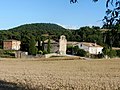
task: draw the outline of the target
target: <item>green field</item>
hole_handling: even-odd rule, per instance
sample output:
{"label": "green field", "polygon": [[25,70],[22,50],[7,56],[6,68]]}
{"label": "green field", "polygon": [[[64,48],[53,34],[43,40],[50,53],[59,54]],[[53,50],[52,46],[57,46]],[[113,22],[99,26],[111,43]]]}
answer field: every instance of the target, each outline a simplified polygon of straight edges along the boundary
{"label": "green field", "polygon": [[11,60],[12,59],[8,60],[7,59],[5,60],[0,60],[0,79],[4,81],[9,82],[17,83],[18,86],[22,86],[29,90],[31,89],[32,90],[120,90],[120,59],[98,60],[53,60],[49,61],[31,60],[15,60],[17,59]]}

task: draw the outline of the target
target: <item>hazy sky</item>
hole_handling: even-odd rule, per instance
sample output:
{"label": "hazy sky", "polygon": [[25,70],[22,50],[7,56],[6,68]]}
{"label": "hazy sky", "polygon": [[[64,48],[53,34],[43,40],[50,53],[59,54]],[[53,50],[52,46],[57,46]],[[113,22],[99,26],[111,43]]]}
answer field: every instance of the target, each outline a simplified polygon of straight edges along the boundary
{"label": "hazy sky", "polygon": [[91,1],[93,0],[79,0],[79,3],[74,4],[70,4],[69,1],[70,0],[0,0],[0,29],[7,29],[15,27],[23,24],[36,23],[54,23],[59,24],[67,28],[78,28],[82,26],[102,25],[102,23],[101,21],[105,14],[105,1],[107,0],[99,0],[99,2],[95,3]]}

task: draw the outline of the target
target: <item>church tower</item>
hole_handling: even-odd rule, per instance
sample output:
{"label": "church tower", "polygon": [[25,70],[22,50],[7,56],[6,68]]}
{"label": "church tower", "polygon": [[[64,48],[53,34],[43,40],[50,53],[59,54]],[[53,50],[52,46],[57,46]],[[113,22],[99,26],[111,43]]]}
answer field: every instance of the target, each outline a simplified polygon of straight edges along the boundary
{"label": "church tower", "polygon": [[60,55],[66,55],[67,42],[66,38],[63,34],[61,37],[60,35],[59,44],[59,51]]}

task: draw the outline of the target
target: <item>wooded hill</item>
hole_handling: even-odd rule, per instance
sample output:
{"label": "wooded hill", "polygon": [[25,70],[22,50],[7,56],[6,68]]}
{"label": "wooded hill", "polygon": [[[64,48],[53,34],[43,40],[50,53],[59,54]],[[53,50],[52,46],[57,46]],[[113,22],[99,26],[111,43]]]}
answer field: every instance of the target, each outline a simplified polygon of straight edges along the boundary
{"label": "wooded hill", "polygon": [[68,35],[69,38],[69,35],[73,35],[72,34],[71,30],[67,30],[64,28],[60,26],[55,24],[45,23],[36,23],[34,24],[28,24],[22,25],[18,27],[13,28],[8,30],[4,30],[0,31],[0,38],[1,36],[0,40],[13,39],[21,40],[24,36],[28,36],[27,37],[31,36],[35,38],[36,39],[38,38],[36,37],[41,37],[41,35],[45,34],[49,34],[50,36],[57,37],[61,35],[62,34]]}

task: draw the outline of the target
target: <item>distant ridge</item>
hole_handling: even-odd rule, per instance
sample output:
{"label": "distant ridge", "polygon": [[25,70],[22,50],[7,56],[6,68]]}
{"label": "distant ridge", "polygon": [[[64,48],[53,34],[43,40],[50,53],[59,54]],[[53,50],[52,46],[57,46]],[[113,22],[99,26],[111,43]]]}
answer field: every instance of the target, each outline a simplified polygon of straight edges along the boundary
{"label": "distant ridge", "polygon": [[43,34],[49,35],[47,36],[43,36],[46,38],[50,37],[57,40],[59,39],[60,35],[64,35],[63,34],[68,38],[71,38],[72,36],[72,30],[66,29],[63,27],[59,25],[51,23],[34,23],[30,24],[26,24],[22,25],[6,30],[1,30],[0,33],[0,38],[1,36],[0,41],[3,42],[1,41],[9,39],[22,40],[23,42],[23,39],[25,43],[26,41],[24,40],[30,39],[32,36],[35,40],[39,40],[37,39],[40,38],[44,35]]}
{"label": "distant ridge", "polygon": [[26,24],[13,28],[7,30],[13,30],[15,31],[20,30],[66,30],[66,29],[59,25],[51,23],[34,23],[30,24]]}

